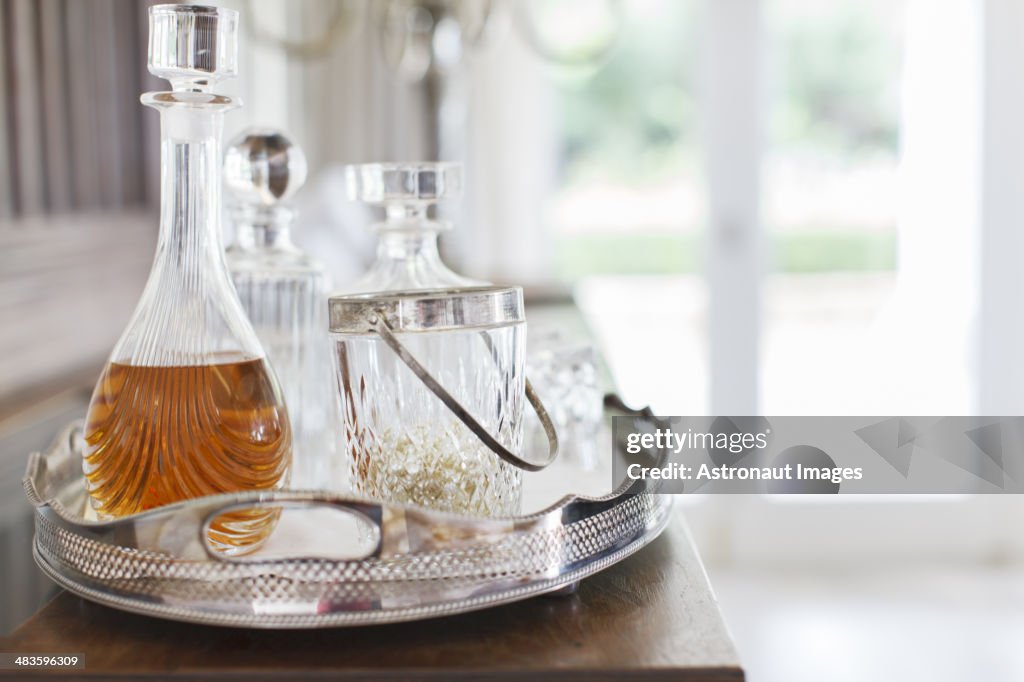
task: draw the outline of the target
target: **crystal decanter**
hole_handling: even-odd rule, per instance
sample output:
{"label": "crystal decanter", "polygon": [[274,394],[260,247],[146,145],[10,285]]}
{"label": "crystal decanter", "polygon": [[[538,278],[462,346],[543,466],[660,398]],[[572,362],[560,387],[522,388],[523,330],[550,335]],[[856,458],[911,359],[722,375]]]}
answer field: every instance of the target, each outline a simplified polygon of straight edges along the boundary
{"label": "crystal decanter", "polygon": [[[236,74],[238,12],[221,8],[181,5],[161,5],[150,8],[149,70],[172,84],[170,91],[144,94],[141,101],[161,113],[161,211],[157,250],[149,279],[130,322],[114,348],[92,396],[85,426],[84,470],[93,511],[102,519],[124,516],[190,498],[225,492],[275,488],[286,484],[291,460],[291,429],[282,392],[236,294],[225,263],[221,242],[220,145],[223,114],[238,105],[236,100],[215,92],[216,82]],[[271,532],[278,516],[273,510],[239,510],[216,517],[209,528],[208,540],[213,549],[234,555],[256,549]]]}
{"label": "crystal decanter", "polygon": [[303,152],[279,131],[254,129],[243,132],[226,149],[223,178],[229,195],[228,212],[234,227],[234,243],[226,250],[227,262],[237,293],[281,382],[292,423],[294,444],[291,488],[337,488],[338,482],[337,464],[333,456],[335,415],[330,380],[330,360],[326,327],[327,285],[324,267],[292,243],[291,232],[295,214],[288,202],[306,178],[306,161]]}

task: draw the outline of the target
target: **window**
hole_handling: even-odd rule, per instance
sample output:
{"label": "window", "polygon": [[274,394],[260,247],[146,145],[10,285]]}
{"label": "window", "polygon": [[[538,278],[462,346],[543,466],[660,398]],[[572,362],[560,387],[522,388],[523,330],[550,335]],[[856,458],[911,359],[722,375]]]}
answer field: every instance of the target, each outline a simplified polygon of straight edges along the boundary
{"label": "window", "polygon": [[[769,270],[763,293],[762,411],[772,414],[848,413],[872,409],[872,388],[856,379],[863,361],[880,349],[871,344],[871,334],[895,290],[900,199],[900,136],[906,6],[905,2],[768,0],[763,7],[767,49],[767,101],[762,215],[767,235]],[[915,412],[915,406],[904,403],[903,411]]]}
{"label": "window", "polygon": [[[554,277],[576,284],[577,296],[617,378],[619,390],[627,400],[652,405],[666,413],[702,412],[705,408],[705,293],[700,275],[703,257],[702,237],[707,220],[698,106],[698,61],[700,42],[700,3],[693,0],[638,0],[622,3],[614,42],[600,61],[591,64],[548,68],[547,77],[553,90],[560,136],[558,172],[544,218],[555,245]],[[651,378],[664,375],[686,378],[677,382],[657,382]],[[572,22],[564,23],[565,31],[574,31]]]}
{"label": "window", "polygon": [[[568,281],[595,274],[675,274],[700,271],[700,231],[706,221],[696,104],[696,3],[691,1],[647,0],[624,4],[616,37],[605,57],[595,64],[551,69],[548,73],[554,90],[561,134],[559,172],[546,219],[556,236],[556,275]],[[562,24],[567,32],[573,29],[574,23]]]}

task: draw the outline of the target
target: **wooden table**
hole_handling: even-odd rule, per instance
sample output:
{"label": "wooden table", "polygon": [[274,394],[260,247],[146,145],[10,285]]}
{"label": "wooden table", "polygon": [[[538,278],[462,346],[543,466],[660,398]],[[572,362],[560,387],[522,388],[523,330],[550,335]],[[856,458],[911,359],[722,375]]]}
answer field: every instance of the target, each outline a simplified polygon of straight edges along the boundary
{"label": "wooden table", "polygon": [[[683,518],[678,514],[660,538],[628,560],[582,582],[578,593],[568,596],[547,596],[479,612],[415,623],[346,629],[291,631],[260,631],[208,627],[157,620],[120,612],[62,593],[0,643],[2,652],[85,653],[86,670],[46,674],[69,680],[267,680],[348,679],[357,680],[462,679],[619,680],[624,679],[743,680],[743,672]],[[15,679],[19,673],[0,672],[0,679]]]}

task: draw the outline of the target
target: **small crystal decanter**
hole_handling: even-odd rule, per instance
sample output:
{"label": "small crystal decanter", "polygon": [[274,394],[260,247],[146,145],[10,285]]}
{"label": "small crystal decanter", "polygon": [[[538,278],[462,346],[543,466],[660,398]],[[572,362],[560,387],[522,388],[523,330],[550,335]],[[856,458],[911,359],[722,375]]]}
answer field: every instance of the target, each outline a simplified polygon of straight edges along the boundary
{"label": "small crystal decanter", "polygon": [[438,248],[439,234],[451,228],[449,223],[432,219],[428,215],[429,208],[441,200],[459,198],[462,188],[462,168],[458,163],[422,162],[418,163],[375,163],[352,166],[347,169],[347,179],[350,198],[385,208],[385,220],[373,226],[379,237],[376,261],[361,278],[344,289],[344,293],[422,290],[485,285],[486,283],[461,276],[449,269],[441,259]]}
{"label": "small crystal decanter", "polygon": [[294,213],[288,202],[305,181],[307,167],[303,151],[278,131],[254,129],[243,132],[227,148],[224,164],[224,181],[230,197],[228,211],[234,225],[235,241],[226,251],[228,265],[237,293],[279,378],[292,421],[294,443],[291,488],[337,488],[338,464],[332,454],[335,446],[333,400],[329,379],[330,361],[326,327],[327,285],[324,267],[292,243],[291,235]]}
{"label": "small crystal decanter", "polygon": [[[281,390],[235,292],[224,259],[221,240],[220,143],[223,114],[238,103],[211,90],[216,82],[236,74],[238,12],[221,8],[181,5],[161,5],[150,8],[149,70],[172,83],[171,91],[144,94],[141,101],[161,115],[161,207],[158,246],[150,276],[131,320],[113,350],[91,400],[86,420],[83,468],[93,509],[101,519],[117,517],[208,494],[280,487],[286,483],[291,459],[291,429]],[[274,529],[278,512],[252,509],[226,513],[212,520],[207,539],[213,549],[234,555],[256,549]]]}

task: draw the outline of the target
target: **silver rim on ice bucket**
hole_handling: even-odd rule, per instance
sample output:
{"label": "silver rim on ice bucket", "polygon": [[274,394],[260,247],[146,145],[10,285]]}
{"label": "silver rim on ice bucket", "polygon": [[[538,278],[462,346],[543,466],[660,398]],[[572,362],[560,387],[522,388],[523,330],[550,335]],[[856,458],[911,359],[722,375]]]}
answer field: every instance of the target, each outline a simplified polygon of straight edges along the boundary
{"label": "silver rim on ice bucket", "polygon": [[404,291],[331,296],[329,303],[330,333],[355,335],[364,334],[377,334],[439,400],[485,445],[504,461],[523,470],[534,472],[544,469],[556,459],[559,447],[557,434],[547,411],[527,378],[525,382],[525,394],[540,420],[549,443],[548,458],[542,463],[529,462],[507,448],[473,417],[412,354],[401,342],[396,334],[480,329],[481,337],[490,352],[494,352],[491,339],[484,331],[525,321],[522,291],[519,287],[483,286],[438,290]]}

